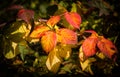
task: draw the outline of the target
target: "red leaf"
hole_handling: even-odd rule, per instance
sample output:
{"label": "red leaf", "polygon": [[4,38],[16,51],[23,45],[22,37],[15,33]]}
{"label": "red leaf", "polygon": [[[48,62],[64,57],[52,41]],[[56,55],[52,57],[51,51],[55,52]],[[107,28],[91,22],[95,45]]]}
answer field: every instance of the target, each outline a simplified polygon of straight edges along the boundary
{"label": "red leaf", "polygon": [[114,44],[109,40],[101,36],[99,41],[98,41],[97,45],[101,52],[105,54],[108,58],[115,60],[116,58],[115,54],[117,53],[117,50]]}
{"label": "red leaf", "polygon": [[58,41],[65,44],[76,44],[77,42],[77,34],[73,31],[68,29],[62,28],[63,29],[59,29],[57,33],[58,33]]}
{"label": "red leaf", "polygon": [[90,37],[86,39],[85,40],[82,45],[82,48],[85,56],[88,57],[95,55],[96,51],[96,46],[98,39],[97,37],[95,38]]}
{"label": "red leaf", "polygon": [[48,53],[49,52],[55,48],[53,47],[55,47],[57,42],[56,33],[55,33],[51,31],[47,31],[49,32],[45,32],[45,34],[41,39],[41,43],[42,47],[44,50],[44,51]]}
{"label": "red leaf", "polygon": [[41,25],[40,26],[36,26],[32,33],[30,35],[31,38],[39,38],[43,35],[44,35],[45,32],[49,30],[49,28],[47,26]]}
{"label": "red leaf", "polygon": [[18,18],[23,20],[28,23],[30,23],[31,19],[34,18],[34,11],[25,9],[21,9],[20,11],[19,9],[18,15],[17,13]]}
{"label": "red leaf", "polygon": [[8,6],[8,10],[17,10],[25,8],[24,7],[20,5],[13,5],[9,7]]}
{"label": "red leaf", "polygon": [[52,27],[60,21],[60,16],[53,16],[47,21],[47,25],[50,27]]}
{"label": "red leaf", "polygon": [[80,27],[81,22],[81,18],[79,14],[75,12],[68,12],[64,13],[64,16],[69,23],[70,24],[76,29],[79,29]]}

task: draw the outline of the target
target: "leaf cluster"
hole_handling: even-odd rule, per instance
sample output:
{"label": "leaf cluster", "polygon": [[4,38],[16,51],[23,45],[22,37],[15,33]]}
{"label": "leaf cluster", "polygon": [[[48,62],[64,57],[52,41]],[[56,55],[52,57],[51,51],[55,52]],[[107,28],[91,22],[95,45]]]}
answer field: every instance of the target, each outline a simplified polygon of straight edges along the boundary
{"label": "leaf cluster", "polygon": [[[102,0],[94,1],[95,0],[87,1],[72,1],[72,0],[69,2],[66,0],[61,1],[57,0],[51,0],[53,1],[42,2],[42,3],[39,7],[39,13],[35,11],[27,9],[20,5],[14,5],[6,9],[9,10],[17,10],[16,18],[14,18],[15,20],[9,23],[8,22],[1,24],[0,25],[0,49],[2,55],[6,58],[10,60],[12,59],[13,61],[12,65],[15,66],[21,67],[18,72],[22,72],[26,71],[32,73],[37,76],[48,75],[50,76],[66,74],[70,75],[74,74],[78,74],[82,76],[89,76],[93,75],[98,74],[98,72],[102,70],[102,72],[101,73],[107,74],[111,74],[112,73],[112,69],[117,65],[116,61],[118,52],[117,48],[114,43],[116,43],[118,36],[119,32],[116,33],[116,36],[112,37],[113,36],[103,36],[105,35],[103,34],[108,35],[101,31],[105,30],[104,29],[103,25],[106,25],[107,19],[104,22],[104,17],[107,17],[111,15],[111,13],[116,13],[112,11],[115,9],[109,4],[109,3]],[[40,1],[38,0],[32,2],[31,4],[31,8],[34,9],[37,7],[35,4]],[[110,31],[111,27],[113,27],[113,23],[111,21],[111,24],[107,24],[108,26],[111,25],[109,30],[109,27],[104,27],[107,29],[106,32]]]}

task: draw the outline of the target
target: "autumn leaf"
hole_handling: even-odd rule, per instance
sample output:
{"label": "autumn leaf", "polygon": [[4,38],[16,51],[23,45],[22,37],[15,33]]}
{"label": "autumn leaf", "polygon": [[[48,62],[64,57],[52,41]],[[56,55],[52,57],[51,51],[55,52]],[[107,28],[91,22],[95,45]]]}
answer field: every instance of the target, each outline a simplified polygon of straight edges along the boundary
{"label": "autumn leaf", "polygon": [[7,8],[9,10],[16,10],[25,8],[21,5],[13,5]]}
{"label": "autumn leaf", "polygon": [[36,26],[32,33],[30,35],[31,38],[39,38],[43,35],[44,35],[45,32],[49,30],[49,28],[47,26],[41,25],[40,26]]}
{"label": "autumn leaf", "polygon": [[29,24],[32,18],[33,20],[34,16],[34,11],[25,9],[21,9],[20,11],[19,9],[18,15],[17,13],[18,19],[22,19],[23,20]]}
{"label": "autumn leaf", "polygon": [[62,60],[59,55],[58,50],[54,48],[49,54],[47,59],[46,64],[47,68],[52,72],[56,73],[58,70],[62,61]]}
{"label": "autumn leaf", "polygon": [[79,58],[81,62],[85,61],[85,56],[83,52],[82,45],[79,49]]}
{"label": "autumn leaf", "polygon": [[42,35],[41,42],[42,47],[46,53],[51,52],[49,51],[53,50],[56,45],[57,41],[56,33],[52,32],[53,31],[49,31],[44,33],[46,34],[43,36]]}
{"label": "autumn leaf", "polygon": [[70,57],[71,53],[72,50],[70,46],[65,44],[60,44],[56,46],[56,50],[58,50],[59,56],[64,59],[66,60]]}
{"label": "autumn leaf", "polygon": [[77,34],[73,31],[68,29],[62,28],[57,31],[58,37],[57,35],[58,39],[58,42],[60,42],[64,44],[77,44]]}
{"label": "autumn leaf", "polygon": [[101,52],[109,58],[115,60],[116,58],[117,49],[113,43],[109,40],[105,38],[102,36],[99,37],[100,39],[97,44],[97,45]]}
{"label": "autumn leaf", "polygon": [[75,12],[67,12],[65,13],[64,14],[65,19],[69,22],[70,26],[71,24],[75,29],[79,29],[80,27],[81,22],[81,18],[79,14]]}
{"label": "autumn leaf", "polygon": [[60,16],[53,16],[47,21],[47,25],[51,28],[52,27],[60,21]]}
{"label": "autumn leaf", "polygon": [[82,47],[83,51],[86,57],[89,57],[95,55],[96,51],[97,38],[88,38],[83,42]]}
{"label": "autumn leaf", "polygon": [[95,62],[97,60],[94,58],[88,58],[88,59],[84,61],[85,62],[80,61],[80,66],[81,64],[82,71],[84,71],[89,72],[92,76],[94,74],[91,67],[92,62]]}
{"label": "autumn leaf", "polygon": [[[96,32],[92,32],[91,36],[90,36],[87,38],[85,40],[82,45],[82,48],[84,53],[86,57],[89,57],[95,55],[96,51],[96,45],[98,41],[98,36]],[[90,32],[91,32],[91,31],[90,30]]]}

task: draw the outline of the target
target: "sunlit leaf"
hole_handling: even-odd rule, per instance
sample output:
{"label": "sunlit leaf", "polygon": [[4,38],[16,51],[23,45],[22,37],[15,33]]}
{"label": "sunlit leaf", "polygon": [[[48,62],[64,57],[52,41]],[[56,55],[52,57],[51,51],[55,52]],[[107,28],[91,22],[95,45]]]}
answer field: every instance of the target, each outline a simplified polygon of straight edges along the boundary
{"label": "sunlit leaf", "polygon": [[54,49],[55,45],[56,47],[57,40],[56,33],[55,33],[51,31],[47,31],[49,32],[45,32],[45,34],[41,39],[42,49],[43,47],[44,51],[48,53],[49,52]]}
{"label": "sunlit leaf", "polygon": [[78,13],[74,12],[67,12],[63,14],[65,15],[64,16],[69,23],[71,25],[76,29],[80,29],[81,19],[80,15]]}
{"label": "sunlit leaf", "polygon": [[64,44],[77,44],[77,34],[73,31],[68,29],[62,28],[57,31],[58,36],[56,37],[58,37],[58,41]]}
{"label": "sunlit leaf", "polygon": [[98,41],[97,45],[101,52],[105,54],[108,58],[115,60],[116,58],[117,49],[116,48],[114,44],[109,40],[101,36],[100,37],[100,41]]}
{"label": "sunlit leaf", "polygon": [[57,50],[55,49],[54,49],[49,53],[46,63],[47,68],[52,72],[56,73],[59,69],[60,65],[62,61]]}
{"label": "sunlit leaf", "polygon": [[47,21],[47,25],[51,28],[52,27],[60,21],[60,16],[53,16]]}
{"label": "sunlit leaf", "polygon": [[35,18],[34,17],[34,11],[25,9],[21,9],[20,11],[19,9],[18,15],[17,13],[18,18],[23,20],[28,23],[30,23],[31,19]]}
{"label": "sunlit leaf", "polygon": [[[20,33],[24,36],[22,36],[23,39],[27,37],[29,35],[31,27],[31,25],[26,25],[26,23],[23,23],[19,25],[14,25],[14,27],[20,26],[20,27],[16,29],[16,30],[11,32],[11,35],[8,36],[15,35],[17,34],[15,33]],[[18,36],[21,37],[21,35]],[[12,28],[11,27],[11,29],[12,29]],[[15,38],[15,37],[14,36],[14,38]]]}
{"label": "sunlit leaf", "polygon": [[43,35],[44,35],[45,32],[49,30],[50,29],[46,26],[40,25],[41,26],[36,26],[32,33],[30,35],[31,38],[39,38]]}

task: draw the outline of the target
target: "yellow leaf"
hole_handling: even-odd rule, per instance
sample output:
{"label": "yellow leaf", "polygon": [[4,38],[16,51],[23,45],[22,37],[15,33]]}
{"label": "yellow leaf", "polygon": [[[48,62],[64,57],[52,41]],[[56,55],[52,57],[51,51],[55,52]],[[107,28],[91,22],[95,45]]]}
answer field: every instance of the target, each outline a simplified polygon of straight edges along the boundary
{"label": "yellow leaf", "polygon": [[85,61],[85,56],[82,49],[82,45],[79,49],[79,57],[80,61],[83,61],[81,62]]}
{"label": "yellow leaf", "polygon": [[96,53],[96,55],[101,59],[105,59],[105,55],[101,52]]}
{"label": "yellow leaf", "polygon": [[57,51],[54,47],[54,50],[51,51],[48,56],[46,63],[47,68],[52,72],[56,73],[58,70],[60,66],[62,60],[61,59],[59,55],[58,54],[58,49]]}

